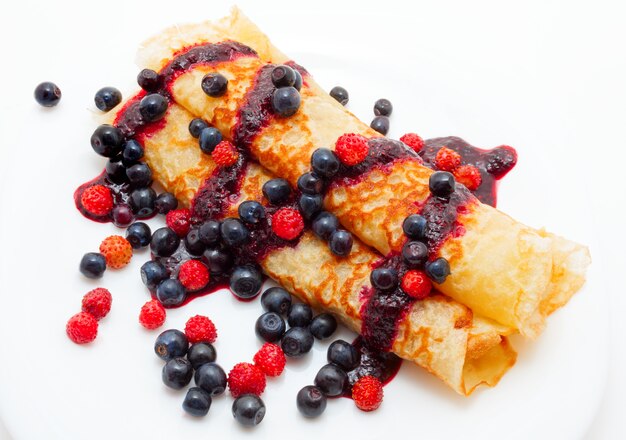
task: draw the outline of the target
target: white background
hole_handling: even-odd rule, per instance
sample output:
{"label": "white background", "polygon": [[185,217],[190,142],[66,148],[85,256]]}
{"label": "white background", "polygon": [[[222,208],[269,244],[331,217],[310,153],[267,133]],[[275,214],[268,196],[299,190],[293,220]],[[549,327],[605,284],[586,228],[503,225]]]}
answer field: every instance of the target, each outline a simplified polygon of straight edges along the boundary
{"label": "white background", "polygon": [[[567,218],[560,200],[580,204],[571,212],[588,217],[599,242],[593,261],[602,265],[606,292],[610,305],[612,355],[605,398],[586,438],[593,439],[626,438],[623,417],[626,372],[623,311],[626,307],[623,273],[626,269],[623,213],[626,199],[621,183],[626,159],[623,127],[626,120],[625,12],[621,2],[537,1],[337,2],[312,1],[305,5],[298,2],[244,1],[237,2],[280,48],[309,68],[331,62],[340,65],[344,56],[363,63],[363,80],[371,84],[371,92],[352,97],[351,108],[366,121],[371,117],[369,106],[377,97],[399,98],[388,94],[388,90],[398,90],[393,71],[414,69],[412,80],[402,82],[415,107],[396,108],[390,136],[413,130],[427,137],[455,134],[485,148],[508,142],[520,151],[520,167],[508,179],[527,184],[527,191],[506,195],[514,200],[502,200],[501,208],[532,225],[545,225],[568,236]],[[146,2],[15,2],[3,8],[0,24],[0,113],[0,182],[8,167],[23,167],[25,176],[29,174],[28,159],[46,145],[48,136],[61,136],[73,127],[52,111],[49,116],[64,125],[63,129],[31,127],[38,134],[39,144],[20,144],[7,135],[17,114],[33,111],[32,88],[43,79],[55,80],[65,93],[60,106],[92,108],[89,94],[102,85],[114,85],[124,90],[133,90],[133,78],[127,75],[140,40],[174,23],[216,18],[226,14],[229,2],[154,1]],[[533,206],[533,194],[554,191],[554,205]],[[351,89],[335,71],[336,78],[316,76],[327,88],[340,83]],[[442,90],[446,103],[431,98],[437,94],[428,93],[430,101],[419,100],[425,89]],[[531,161],[549,161],[556,170],[553,176],[544,163],[535,174]],[[77,68],[86,78],[78,84],[63,80],[74,76]],[[7,362],[11,355],[1,351],[0,362]],[[18,183],[1,181],[18,192]],[[563,195],[573,189],[579,196]],[[8,438],[0,426],[0,438]],[[27,58],[22,48],[29,47]]]}

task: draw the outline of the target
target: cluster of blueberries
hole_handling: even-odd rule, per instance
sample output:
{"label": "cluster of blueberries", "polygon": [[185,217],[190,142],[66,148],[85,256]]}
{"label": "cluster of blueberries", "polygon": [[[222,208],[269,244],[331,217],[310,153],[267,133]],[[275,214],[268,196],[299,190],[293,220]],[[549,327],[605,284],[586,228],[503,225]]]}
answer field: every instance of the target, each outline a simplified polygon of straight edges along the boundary
{"label": "cluster of blueberries", "polygon": [[[393,110],[393,105],[388,99],[382,98],[376,101],[374,105],[374,112],[375,116],[369,126],[374,130],[384,135],[388,133],[390,126],[390,122],[389,117]],[[349,100],[349,95],[347,90],[340,86],[336,86],[330,90],[330,95],[341,104],[345,106]]]}

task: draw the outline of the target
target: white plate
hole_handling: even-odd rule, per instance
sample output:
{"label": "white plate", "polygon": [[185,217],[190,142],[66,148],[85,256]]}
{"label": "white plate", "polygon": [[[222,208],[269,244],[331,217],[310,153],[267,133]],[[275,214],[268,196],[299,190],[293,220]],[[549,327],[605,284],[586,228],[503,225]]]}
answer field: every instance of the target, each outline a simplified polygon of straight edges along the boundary
{"label": "white plate", "polygon": [[[69,31],[49,36],[53,48],[71,42],[70,50],[60,52],[57,60],[46,51],[43,64],[22,55],[36,51],[41,33],[25,39],[21,50],[8,49],[24,69],[13,76],[3,99],[14,107],[1,109],[0,262],[0,416],[15,439],[209,438],[273,438],[297,433],[303,438],[348,434],[361,439],[378,439],[394,434],[430,439],[463,438],[570,439],[583,436],[603,392],[607,359],[607,310],[603,290],[601,264],[591,223],[581,202],[590,192],[577,177],[585,163],[574,153],[561,163],[563,150],[582,151],[583,146],[567,135],[567,107],[530,67],[527,76],[512,72],[535,53],[501,54],[497,60],[486,51],[467,52],[473,40],[457,44],[464,31],[451,25],[438,38],[426,41],[439,27],[426,21],[416,29],[396,10],[398,26],[380,25],[376,13],[364,14],[355,23],[345,22],[342,30],[365,38],[368,29],[378,29],[397,45],[371,38],[355,49],[347,39],[336,43],[339,33],[323,33],[312,23],[303,23],[298,33],[282,22],[288,14],[273,15],[252,4],[247,10],[284,50],[308,68],[323,86],[344,85],[351,93],[350,108],[365,120],[370,120],[373,101],[383,95],[394,102],[391,137],[414,130],[428,137],[455,134],[485,148],[508,142],[519,149],[520,163],[501,186],[500,207],[519,219],[590,245],[594,259],[587,283],[566,308],[554,314],[540,338],[532,343],[516,339],[519,361],[495,389],[480,390],[469,398],[459,397],[421,369],[405,363],[397,378],[385,388],[385,400],[380,410],[368,415],[357,410],[349,399],[331,400],[323,417],[311,422],[300,417],[295,406],[295,393],[311,381],[324,360],[327,344],[316,343],[312,354],[299,361],[289,361],[286,373],[270,382],[263,397],[268,409],[265,421],[250,433],[232,421],[230,396],[216,398],[207,418],[196,420],[185,415],[180,406],[185,393],[168,390],[160,381],[161,364],[151,349],[157,333],[143,330],[136,321],[139,309],[148,297],[137,272],[149,254],[138,251],[128,269],[107,272],[103,279],[92,283],[78,273],[77,264],[84,252],[96,250],[102,237],[119,232],[115,227],[88,222],[73,207],[72,190],[99,172],[104,163],[91,152],[88,139],[95,125],[90,113],[93,92],[104,84],[132,90],[136,69],[131,63],[135,44],[155,29],[172,22],[197,19],[193,10],[166,17],[156,12],[132,10],[120,20],[129,27],[125,36],[90,33],[76,40]],[[240,303],[223,290],[169,312],[165,328],[182,328],[187,318],[198,313],[210,315],[219,329],[218,360],[228,370],[235,362],[249,361],[259,345],[253,333],[254,320],[261,312],[260,302]],[[112,312],[101,322],[98,340],[89,346],[75,346],[65,337],[65,320],[78,311],[82,294],[96,286],[108,287],[114,295]],[[65,95],[57,109],[40,109],[31,98],[34,86],[43,79],[57,80]],[[141,29],[130,26],[143,14],[155,20]],[[523,38],[491,43],[526,48]],[[320,10],[308,10],[312,22],[329,16]],[[43,23],[35,21],[26,28],[34,32]],[[89,28],[86,12],[78,26]],[[163,222],[160,218],[149,222],[154,229]],[[370,51],[385,55],[373,58]]]}

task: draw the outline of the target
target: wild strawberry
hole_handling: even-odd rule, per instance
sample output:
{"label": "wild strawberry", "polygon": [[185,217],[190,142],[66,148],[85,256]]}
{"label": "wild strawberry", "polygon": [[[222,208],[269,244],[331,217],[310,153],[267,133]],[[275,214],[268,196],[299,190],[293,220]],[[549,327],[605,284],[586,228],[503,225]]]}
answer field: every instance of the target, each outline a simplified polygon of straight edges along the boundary
{"label": "wild strawberry", "polygon": [[342,163],[349,166],[354,166],[364,161],[369,152],[369,147],[367,143],[367,138],[361,135],[353,133],[347,133],[338,138],[335,145],[335,153]]}
{"label": "wild strawberry", "polygon": [[185,334],[190,343],[203,342],[214,343],[217,337],[217,331],[215,325],[207,316],[197,315],[189,318],[185,326]]}
{"label": "wild strawberry", "polygon": [[239,157],[239,154],[233,144],[228,141],[223,140],[216,146],[211,155],[216,164],[220,167],[228,167],[234,165],[237,161]]}
{"label": "wild strawberry", "polygon": [[187,260],[180,266],[178,274],[178,279],[185,288],[190,291],[197,291],[203,288],[208,284],[210,277],[209,270],[204,264],[197,260]]}
{"label": "wild strawberry", "polygon": [[304,228],[304,221],[299,211],[292,208],[282,208],[276,211],[272,217],[272,230],[277,236],[285,240],[292,240],[298,237]]}
{"label": "wild strawberry", "polygon": [[423,299],[430,295],[432,284],[425,272],[418,270],[409,270],[404,275],[401,282],[401,289],[408,295],[417,299]]}
{"label": "wild strawberry", "polygon": [[83,344],[91,342],[96,338],[98,330],[98,322],[95,317],[88,313],[84,312],[80,312],[69,319],[66,326],[66,333],[71,340],[77,344]]}
{"label": "wild strawberry", "polygon": [[372,411],[377,409],[381,405],[383,398],[383,387],[380,380],[372,376],[364,376],[357,380],[357,381],[352,388],[352,397],[357,407],[363,411]]}
{"label": "wild strawberry", "polygon": [[110,189],[102,185],[94,185],[85,189],[82,194],[80,200],[82,207],[89,213],[95,216],[104,216],[110,213],[114,205],[112,194]]}
{"label": "wild strawberry", "polygon": [[270,343],[265,343],[254,356],[253,360],[255,365],[261,369],[267,376],[273,377],[278,376],[283,372],[286,362],[285,356],[282,350],[278,345]]}
{"label": "wild strawberry", "polygon": [[455,177],[457,182],[462,184],[471,191],[478,189],[482,182],[482,177],[478,168],[472,165],[465,165],[459,167],[455,169],[453,173]]}
{"label": "wild strawberry", "polygon": [[145,328],[150,330],[155,329],[161,326],[165,322],[166,316],[166,310],[158,300],[152,300],[145,303],[140,310],[139,319],[140,324]]}
{"label": "wild strawberry", "polygon": [[189,231],[191,225],[190,224],[191,212],[187,209],[183,208],[169,211],[166,215],[166,222],[167,226],[175,232],[181,238],[186,236]]}
{"label": "wild strawberry", "polygon": [[421,151],[424,146],[424,140],[418,135],[414,133],[407,133],[400,138],[400,141],[404,143],[411,148],[416,152]]}
{"label": "wild strawberry", "polygon": [[435,165],[439,170],[453,172],[461,163],[461,156],[456,152],[444,146],[440,148],[436,155],[435,160]]}
{"label": "wild strawberry", "polygon": [[118,269],[127,265],[131,260],[133,252],[131,244],[123,237],[116,235],[112,235],[103,240],[99,248],[100,252],[105,258],[107,266],[114,269]]}
{"label": "wild strawberry", "polygon": [[111,293],[106,288],[97,288],[88,292],[82,299],[82,311],[90,314],[99,320],[105,317],[111,309],[112,299]]}
{"label": "wild strawberry", "polygon": [[262,394],[266,386],[266,378],[261,369],[254,365],[249,363],[237,363],[229,373],[227,381],[232,396],[236,398],[243,394],[253,394],[259,396]]}

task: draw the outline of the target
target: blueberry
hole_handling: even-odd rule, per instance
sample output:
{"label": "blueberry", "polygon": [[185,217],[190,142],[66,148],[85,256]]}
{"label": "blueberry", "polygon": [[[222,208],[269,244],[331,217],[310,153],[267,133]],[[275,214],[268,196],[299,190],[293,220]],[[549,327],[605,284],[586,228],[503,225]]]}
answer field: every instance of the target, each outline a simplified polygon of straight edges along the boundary
{"label": "blueberry", "polygon": [[161,119],[166,113],[168,106],[168,102],[166,98],[160,94],[156,93],[151,93],[142,98],[139,104],[139,111],[144,120],[148,122],[153,122]]}
{"label": "blueberry", "polygon": [[257,224],[261,220],[265,218],[265,208],[259,203],[255,201],[248,200],[241,203],[238,208],[238,213],[241,219],[245,222],[251,224]]}
{"label": "blueberry", "polygon": [[327,396],[334,397],[341,395],[348,382],[348,377],[346,372],[335,364],[327,364],[319,370],[314,380],[314,384]]}
{"label": "blueberry", "polygon": [[261,303],[264,310],[284,315],[288,313],[291,307],[292,299],[291,295],[284,289],[280,287],[272,287],[263,292],[261,299]]}
{"label": "blueberry", "polygon": [[337,340],[330,345],[327,352],[327,361],[340,367],[345,371],[352,371],[360,364],[360,353],[353,345],[343,340]]}
{"label": "blueberry", "polygon": [[129,226],[126,232],[126,238],[133,248],[134,249],[139,249],[149,245],[151,240],[151,231],[149,227],[146,223],[140,222],[135,222]]}
{"label": "blueberry", "polygon": [[102,254],[90,252],[85,254],[82,258],[80,262],[79,269],[82,274],[88,278],[96,279],[101,277],[106,269],[106,262],[105,258]]}
{"label": "blueberry", "polygon": [[186,290],[179,280],[175,279],[166,279],[159,284],[156,290],[157,299],[166,307],[175,307],[180,305],[186,300]]}
{"label": "blueberry", "polygon": [[327,399],[323,392],[316,386],[309,385],[304,387],[298,392],[296,400],[297,408],[302,415],[309,418],[317,417],[323,413],[327,405]]}
{"label": "blueberry", "polygon": [[165,192],[158,195],[155,201],[155,208],[159,214],[167,214],[169,211],[174,210],[178,207],[178,201],[175,195],[169,192]]}
{"label": "blueberry", "polygon": [[334,98],[336,100],[341,104],[345,106],[348,102],[349,100],[349,96],[348,92],[345,88],[338,86],[336,86],[332,88],[330,92],[330,96]]}
{"label": "blueberry", "polygon": [[315,216],[322,210],[323,204],[323,199],[321,195],[302,194],[299,199],[298,203],[300,211],[305,219],[310,220]]}
{"label": "blueberry", "polygon": [[167,361],[162,370],[162,379],[164,384],[169,387],[175,389],[181,389],[189,384],[193,376],[193,369],[190,362],[187,359],[180,357]]}
{"label": "blueberry", "polygon": [[237,267],[234,269],[230,278],[230,288],[236,296],[242,299],[250,299],[259,294],[262,286],[262,275],[255,267],[246,265]]}
{"label": "blueberry", "polygon": [[34,92],[34,96],[37,102],[41,105],[45,107],[51,107],[56,106],[59,102],[62,96],[61,91],[57,85],[51,82],[43,82],[36,87]]}
{"label": "blueberry", "polygon": [[197,385],[212,396],[216,396],[224,393],[227,383],[227,378],[225,372],[218,364],[212,363],[207,363],[200,366],[196,371],[194,380]]}
{"label": "blueberry", "polygon": [[320,176],[327,178],[331,178],[339,171],[340,163],[334,152],[326,148],[319,148],[312,153],[311,160],[311,168]]}
{"label": "blueberry", "polygon": [[232,267],[233,261],[231,254],[221,249],[209,249],[204,252],[202,256],[202,260],[207,266],[209,270],[212,275],[218,275],[226,272]]}
{"label": "blueberry", "polygon": [[312,223],[312,229],[316,236],[324,240],[328,240],[332,234],[336,231],[339,225],[338,219],[335,215],[325,211],[323,211],[315,217]]}
{"label": "blueberry", "polygon": [[281,339],[286,330],[286,326],[284,320],[278,313],[272,312],[266,312],[257,319],[255,326],[256,335],[267,342],[275,342]]}
{"label": "blueberry", "polygon": [[376,288],[382,290],[391,290],[396,288],[398,283],[398,275],[396,270],[388,268],[377,268],[372,271],[370,275],[370,280],[372,285]]}
{"label": "blueberry", "polygon": [[388,100],[383,98],[376,101],[374,107],[374,114],[377,116],[390,116],[393,110],[393,108],[392,103]]}
{"label": "blueberry", "polygon": [[[149,166],[145,163],[138,163],[127,168],[126,172],[128,179],[132,185],[138,188],[143,188],[149,186],[152,182],[152,172]],[[155,203],[156,201],[156,194],[155,196]]]}
{"label": "blueberry", "polygon": [[296,79],[296,74],[294,70],[290,67],[286,65],[281,65],[274,68],[271,73],[271,79],[275,87],[279,88],[284,87],[291,87],[295,85]]}
{"label": "blueberry", "polygon": [[91,137],[91,145],[94,151],[101,156],[110,157],[116,156],[121,152],[124,141],[124,137],[121,131],[116,127],[107,124],[103,124],[96,128]]}
{"label": "blueberry", "polygon": [[426,264],[425,271],[428,277],[435,282],[440,284],[444,282],[450,273],[450,267],[448,261],[444,258],[440,257],[431,262]]}
{"label": "blueberry", "polygon": [[454,177],[451,173],[444,171],[437,171],[430,175],[429,182],[429,187],[430,191],[434,196],[442,198],[446,198],[450,196],[455,190],[455,182]]}
{"label": "blueberry", "polygon": [[163,332],[158,336],[155,342],[154,350],[158,357],[163,360],[168,361],[175,358],[179,358],[185,356],[188,350],[189,345],[188,340],[184,333],[178,330],[171,329]]}
{"label": "blueberry", "polygon": [[235,399],[232,406],[232,412],[235,419],[243,426],[255,426],[262,422],[265,415],[266,409],[265,405],[260,397],[252,394],[244,394]]}
{"label": "blueberry", "polygon": [[145,218],[149,217],[154,213],[156,197],[156,192],[150,186],[145,188],[139,188],[132,191],[129,198],[130,205],[134,214],[139,218]]}
{"label": "blueberry", "polygon": [[288,322],[291,327],[307,327],[311,322],[313,315],[312,309],[309,305],[302,303],[294,303],[291,307],[288,314]]}
{"label": "blueberry", "polygon": [[192,228],[187,234],[184,239],[184,244],[185,248],[190,255],[195,256],[201,256],[206,249],[206,245],[200,238],[200,234],[198,228]]}
{"label": "blueberry", "polygon": [[176,251],[180,243],[180,239],[176,233],[171,229],[167,227],[157,229],[153,234],[150,245],[151,250],[153,254],[159,257],[169,257]]}
{"label": "blueberry", "polygon": [[374,130],[378,132],[383,135],[387,134],[389,130],[390,124],[389,118],[386,116],[376,116],[372,121],[369,126]]}
{"label": "blueberry", "polygon": [[303,81],[302,77],[300,73],[296,68],[293,69],[296,76],[296,79],[293,86],[296,90],[300,91],[302,87],[303,83]]}
{"label": "blueberry", "polygon": [[353,244],[353,240],[352,236],[349,232],[342,230],[337,230],[331,234],[329,241],[329,246],[332,253],[338,256],[344,257],[350,254]]}
{"label": "blueberry", "polygon": [[249,231],[238,218],[227,218],[220,224],[220,233],[223,241],[227,246],[236,247],[246,243],[249,237]]}
{"label": "blueberry", "polygon": [[427,246],[423,243],[418,241],[409,241],[402,247],[402,256],[405,262],[409,267],[416,268],[422,267],[428,258],[428,250]]}
{"label": "blueberry", "polygon": [[140,143],[135,140],[131,139],[126,142],[123,148],[122,154],[123,158],[126,162],[133,163],[138,161],[143,158],[144,154],[144,150]]}
{"label": "blueberry", "polygon": [[403,223],[403,231],[406,236],[412,239],[421,240],[425,238],[427,222],[425,218],[418,214],[412,214],[405,219]]}
{"label": "blueberry", "polygon": [[199,138],[200,134],[203,129],[208,127],[208,123],[202,119],[198,118],[194,118],[190,123],[188,127],[188,129],[191,135],[195,138]]}
{"label": "blueberry", "polygon": [[217,355],[215,348],[210,343],[202,342],[198,342],[190,346],[187,353],[187,359],[191,362],[192,366],[196,371],[200,366],[205,364],[215,362]]}
{"label": "blueberry", "polygon": [[262,187],[262,192],[265,197],[271,204],[278,205],[288,200],[291,195],[292,190],[290,185],[288,181],[284,179],[280,178],[277,178],[266,181]]}
{"label": "blueberry", "polygon": [[203,78],[201,84],[202,90],[209,96],[214,97],[218,97],[222,96],[226,93],[228,84],[228,79],[223,75],[219,73],[207,73]]}
{"label": "blueberry", "polygon": [[323,191],[324,182],[319,176],[314,173],[309,172],[302,175],[298,178],[297,185],[299,190],[303,193],[312,195],[319,194]]}
{"label": "blueberry", "polygon": [[104,112],[108,112],[116,106],[122,101],[122,95],[120,91],[116,88],[112,87],[104,87],[97,91],[95,95],[94,100],[96,107],[100,110]]}
{"label": "blueberry", "polygon": [[108,180],[114,183],[120,184],[128,181],[126,174],[126,170],[121,157],[115,157],[109,159],[106,164],[105,168],[107,175]]}
{"label": "blueberry", "polygon": [[192,416],[201,417],[207,415],[212,402],[211,396],[205,391],[198,387],[191,387],[188,391],[183,402],[182,406],[185,411]]}
{"label": "blueberry", "polygon": [[337,327],[337,322],[335,318],[331,314],[327,313],[323,313],[314,317],[310,325],[310,330],[314,337],[320,340],[326,339],[331,336],[336,331]]}
{"label": "blueberry", "polygon": [[155,92],[160,87],[161,83],[161,79],[159,74],[153,70],[149,69],[144,69],[137,75],[137,82],[139,86],[143,89],[148,92]]}
{"label": "blueberry", "polygon": [[281,347],[285,355],[289,357],[300,357],[309,352],[313,346],[314,338],[309,329],[300,327],[292,327],[283,336],[281,340]]}
{"label": "blueberry", "polygon": [[199,136],[199,144],[200,148],[203,152],[207,154],[211,154],[215,148],[223,139],[222,135],[220,131],[214,127],[207,127],[202,129]]}
{"label": "blueberry", "polygon": [[274,90],[272,98],[272,106],[275,113],[282,117],[288,117],[294,115],[300,107],[301,99],[299,92],[293,87],[284,87]]}
{"label": "blueberry", "polygon": [[214,245],[218,243],[221,237],[220,228],[220,222],[213,220],[209,220],[202,223],[199,227],[199,235],[202,242],[209,246]]}
{"label": "blueberry", "polygon": [[124,203],[114,205],[111,213],[114,225],[121,228],[128,227],[131,223],[135,221],[135,217],[132,210],[131,206]]}
{"label": "blueberry", "polygon": [[141,274],[142,281],[147,288],[154,291],[162,281],[169,277],[168,269],[157,261],[150,260],[143,264],[140,270]]}

